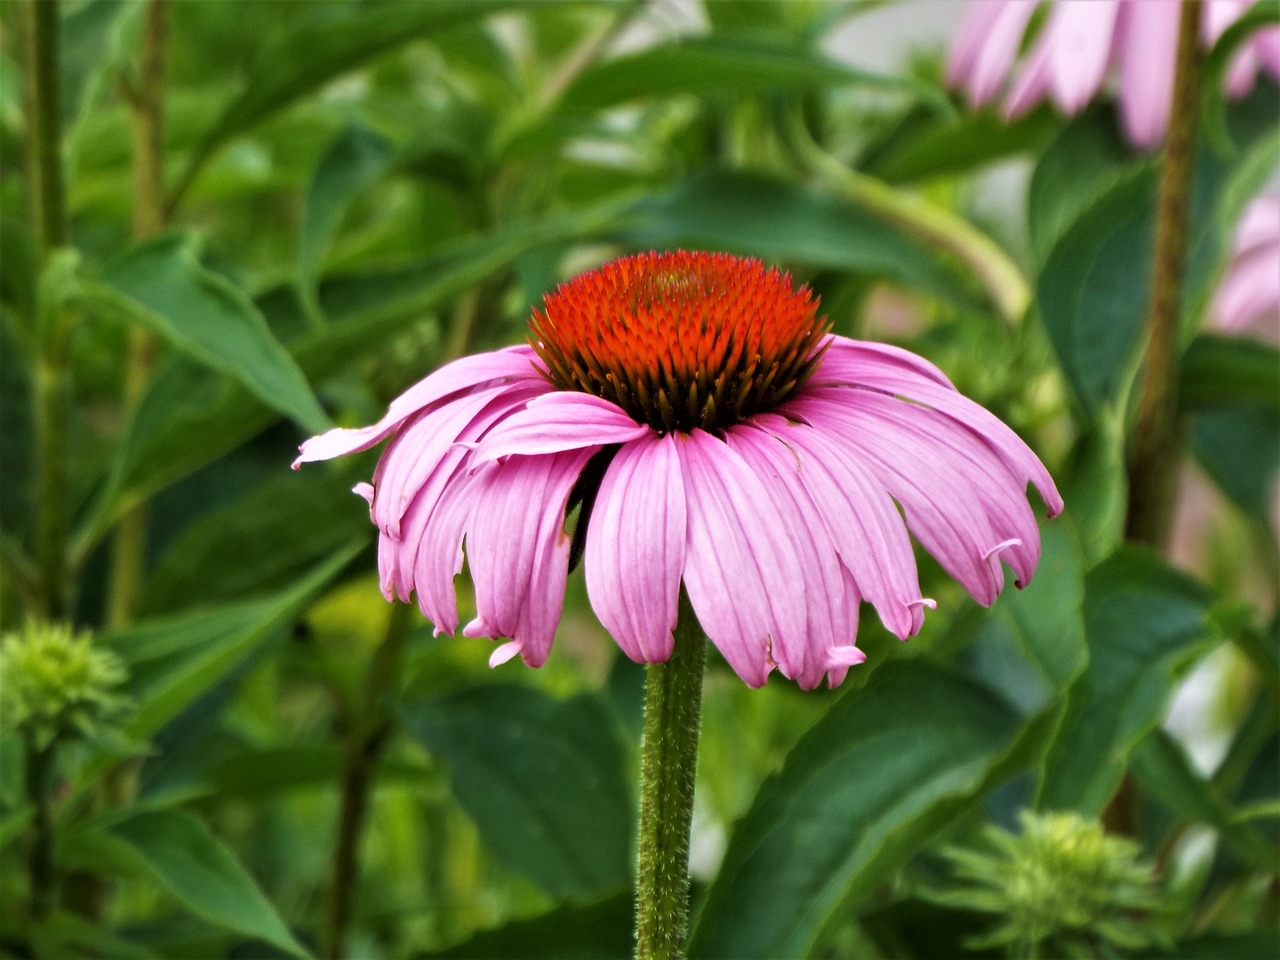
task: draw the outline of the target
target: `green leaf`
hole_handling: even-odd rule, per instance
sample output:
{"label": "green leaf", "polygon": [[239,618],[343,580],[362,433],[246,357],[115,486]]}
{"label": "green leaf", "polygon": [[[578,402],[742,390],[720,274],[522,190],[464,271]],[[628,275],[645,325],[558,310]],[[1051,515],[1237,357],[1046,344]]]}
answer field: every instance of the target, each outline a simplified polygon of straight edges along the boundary
{"label": "green leaf", "polygon": [[329,421],[313,395],[305,377],[285,348],[273,337],[263,317],[247,296],[226,280],[200,267],[189,237],[172,234],[138,245],[105,266],[101,284],[88,284],[93,303],[143,325],[192,358],[239,381],[261,401],[315,433],[327,428]]}
{"label": "green leaf", "polygon": [[390,164],[392,152],[387,139],[360,124],[350,124],[330,146],[321,159],[309,184],[305,197],[298,263],[299,284],[305,298],[318,311],[314,286],[321,257],[346,208],[358,194],[379,180]]}
{"label": "green leaf", "polygon": [[1182,747],[1162,730],[1157,730],[1138,747],[1133,760],[1134,772],[1144,787],[1162,800],[1183,820],[1204,824],[1213,827],[1228,846],[1245,861],[1262,870],[1280,873],[1280,857],[1263,836],[1246,824],[1236,822],[1236,814],[1210,783],[1194,770]]}
{"label": "green leaf", "polygon": [[635,912],[633,898],[630,894],[585,906],[564,906],[532,919],[515,921],[500,928],[482,931],[463,943],[439,952],[428,952],[419,956],[433,960],[489,960],[499,957],[509,960],[630,960],[634,951]]}
{"label": "green leaf", "polygon": [[746,816],[735,826],[719,875],[707,893],[690,942],[690,957],[766,958],[817,955],[820,936],[833,920],[850,916],[857,903],[968,804],[992,776],[1018,730],[1018,715],[990,690],[969,679],[919,661],[888,664],[875,672],[864,689],[847,691],[792,749],[783,768],[762,786]]}
{"label": "green leaf", "polygon": [[1194,417],[1191,428],[1191,446],[1200,464],[1224,492],[1253,518],[1264,525],[1269,522],[1274,481],[1280,465],[1280,414],[1273,405],[1271,410],[1249,409],[1204,410]]}
{"label": "green leaf", "polygon": [[403,712],[410,730],[436,755],[451,764],[454,795],[473,820],[494,855],[508,866],[529,876],[553,897],[583,900],[627,888],[632,872],[631,847],[634,821],[623,746],[605,706],[587,695],[562,702],[527,686],[493,684],[407,706]]}
{"label": "green leaf", "polygon": [[[384,347],[392,334],[437,306],[505,268],[531,249],[597,234],[633,204],[625,197],[573,212],[521,223],[454,245],[412,268],[339,278],[323,286],[322,297],[325,312],[333,321],[322,329],[309,330],[289,343],[295,360],[307,378],[317,383],[362,361]],[[213,377],[188,363],[172,362],[153,379],[130,420],[110,478],[76,536],[77,551],[85,552],[125,510],[261,432],[274,418],[261,401],[238,384]]]}
{"label": "green leaf", "polygon": [[1071,516],[1078,531],[1086,564],[1092,566],[1111,554],[1122,541],[1127,499],[1127,481],[1122,414],[1110,411],[1101,416],[1081,433],[1075,444],[1063,473],[1062,491],[1065,501],[1071,504]]}
{"label": "green leaf", "polygon": [[1253,407],[1265,410],[1274,410],[1280,394],[1280,352],[1274,345],[1240,336],[1219,336],[1206,334],[1197,337],[1185,352],[1180,369],[1179,402],[1184,410],[1191,411],[1219,407]]}
{"label": "green leaf", "polygon": [[974,305],[975,297],[957,275],[944,268],[926,247],[878,218],[835,197],[761,173],[711,169],[694,175],[663,196],[641,202],[617,229],[620,236],[635,246],[656,248],[699,247],[758,256],[770,261],[862,272],[891,279],[960,305]]}
{"label": "green leaf", "polygon": [[189,607],[194,596],[203,604],[217,604],[285,587],[321,560],[355,543],[367,542],[374,532],[365,505],[349,491],[353,480],[327,471],[303,473],[285,471],[241,499],[203,514],[186,528],[160,558],[145,585],[139,604],[140,617]]}
{"label": "green leaf", "polygon": [[135,699],[136,709],[123,729],[126,735],[139,740],[147,739],[215,683],[281,627],[288,623],[361,549],[362,542],[337,551],[288,590],[274,592],[259,600],[199,610],[168,618],[142,622],[105,637],[103,641],[124,659],[130,670],[129,695]]}
{"label": "green leaf", "polygon": [[1037,298],[1047,333],[1067,377],[1087,413],[1094,417],[1120,389],[1141,335],[1147,307],[1147,295],[1153,255],[1154,172],[1145,168],[1140,175],[1127,179],[1102,197],[1070,226],[1049,253],[1037,283]]}
{"label": "green leaf", "polygon": [[310,956],[294,937],[275,909],[252,878],[227,847],[218,840],[199,819],[189,814],[171,810],[145,810],[130,815],[111,826],[110,835],[128,844],[136,855],[138,867],[195,914],[216,925],[266,942],[295,956]]}
{"label": "green leaf", "polygon": [[[218,761],[208,781],[220,798],[236,798],[259,803],[293,791],[304,790],[331,791],[340,780],[343,769],[343,744],[333,742],[237,750]],[[436,779],[435,770],[420,763],[412,763],[389,756],[379,764],[377,774],[379,786],[395,783],[420,787]]]}
{"label": "green leaf", "polygon": [[1006,593],[998,607],[1010,620],[1014,635],[1024,650],[1046,679],[1059,689],[1066,687],[1085,669],[1088,659],[1083,616],[1084,590],[1084,562],[1078,540],[1072,528],[1061,519],[1042,528],[1042,555],[1034,578],[1025,589]]}
{"label": "green leaf", "polygon": [[323,15],[273,40],[257,59],[257,68],[249,74],[242,93],[229,103],[201,141],[180,178],[174,196],[180,199],[211,155],[228,140],[248,130],[277,111],[341,75],[406,42],[518,5],[518,0],[435,0],[431,2],[373,4],[341,9],[342,13]]}
{"label": "green leaf", "polygon": [[1027,200],[1028,232],[1035,261],[1041,265],[1070,226],[1091,206],[1118,183],[1153,167],[1152,161],[1134,157],[1120,135],[1118,120],[1113,110],[1094,107],[1070,121],[1044,149],[1032,173]]}
{"label": "green leaf", "polygon": [[1007,121],[994,111],[967,112],[958,117],[940,118],[934,112],[917,107],[893,133],[864,154],[857,167],[865,172],[890,184],[912,183],[937,177],[950,177],[964,174],[990,163],[1039,149],[1057,128],[1058,122],[1050,109],[1037,110],[1015,120]]}
{"label": "green leaf", "polygon": [[1132,751],[1160,722],[1179,670],[1203,650],[1209,597],[1203,586],[1166,566],[1154,553],[1126,546],[1090,572],[1086,580],[1084,613],[1089,652],[1089,666],[1068,691],[1062,721],[1045,757],[1035,805],[1041,809],[1074,809],[1089,817],[1099,813],[1122,778]]}
{"label": "green leaf", "polygon": [[739,93],[768,93],[856,85],[905,93],[926,103],[943,115],[954,115],[954,109],[941,90],[913,78],[867,72],[828,59],[773,32],[718,34],[688,37],[594,64],[581,72],[563,94],[559,108],[569,111],[589,111],[614,106],[638,97],[662,97],[680,94]]}

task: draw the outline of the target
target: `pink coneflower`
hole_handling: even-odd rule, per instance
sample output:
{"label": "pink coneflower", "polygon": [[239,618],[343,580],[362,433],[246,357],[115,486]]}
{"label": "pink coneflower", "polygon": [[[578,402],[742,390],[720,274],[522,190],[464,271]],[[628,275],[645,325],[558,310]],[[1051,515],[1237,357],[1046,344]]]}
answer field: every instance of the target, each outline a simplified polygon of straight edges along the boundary
{"label": "pink coneflower", "polygon": [[1280,196],[1263,196],[1255,199],[1248,205],[1236,229],[1232,261],[1216,292],[1210,314],[1218,327],[1230,332],[1254,331],[1273,341],[1280,340]]}
{"label": "pink coneflower", "polygon": [[[908,529],[980,603],[990,604],[1003,587],[1002,559],[1022,585],[1031,578],[1041,550],[1036,520],[1025,495],[1031,481],[1056,515],[1062,502],[1043,464],[1007,426],[958,392],[934,365],[901,349],[830,335],[811,292],[762,262],[719,254],[677,252],[624,257],[562,285],[532,314],[530,344],[461,359],[438,370],[394,401],[384,419],[366,429],[337,429],[306,442],[295,465],[363,450],[390,436],[370,485],[358,486],[380,531],[379,564],[384,595],[416,600],[438,632],[453,633],[459,625],[453,579],[462,569],[465,543],[478,613],[463,634],[508,639],[490,657],[494,666],[518,654],[532,667],[545,662],[560,618],[571,551],[582,548],[591,606],[627,655],[638,662],[661,662],[671,656],[681,583],[704,631],[746,683],[759,687],[774,667],[809,689],[826,677],[833,686],[865,655],[855,647],[859,603],[867,599],[888,629],[904,639],[920,629],[924,608]],[[582,505],[574,534],[565,533],[566,511]]]}
{"label": "pink coneflower", "polygon": [[[1120,112],[1126,136],[1137,148],[1150,148],[1162,140],[1169,121],[1180,3],[1168,0],[1056,0],[1043,28],[1013,78],[1003,105],[1006,116],[1016,117],[1048,97],[1066,114],[1078,113],[1098,92],[1110,67],[1117,71]],[[948,63],[948,83],[966,91],[971,106],[982,106],[996,99],[1013,70],[1023,36],[1039,3],[1034,0],[978,0],[969,8],[957,32]],[[1252,88],[1259,65],[1280,80],[1280,26],[1258,30],[1236,54],[1228,68],[1226,81],[1229,94],[1240,97]],[[1251,4],[1251,0],[1211,0],[1203,5],[1202,36],[1210,46]]]}

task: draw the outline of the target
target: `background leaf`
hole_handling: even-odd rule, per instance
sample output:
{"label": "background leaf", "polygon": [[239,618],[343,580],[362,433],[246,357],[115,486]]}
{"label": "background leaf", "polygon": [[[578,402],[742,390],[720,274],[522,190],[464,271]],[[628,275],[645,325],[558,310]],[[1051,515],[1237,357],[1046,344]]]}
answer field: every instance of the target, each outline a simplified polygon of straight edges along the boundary
{"label": "background leaf", "polygon": [[632,869],[631,847],[634,824],[631,791],[624,767],[625,753],[607,707],[587,695],[561,702],[531,687],[493,684],[407,706],[403,712],[410,728],[432,753],[451,764],[454,793],[496,856],[512,868],[528,875],[552,896],[581,901],[629,887]]}
{"label": "background leaf", "polygon": [[968,679],[922,662],[890,664],[876,671],[864,689],[845,693],[792,750],[783,769],[765,783],[744,819],[735,828],[717,880],[707,892],[690,941],[690,957],[768,957],[813,955],[818,937],[835,914],[866,895],[972,799],[1012,741],[1018,726],[1017,714],[990,691]]}
{"label": "background leaf", "polygon": [[[326,429],[330,422],[312,394],[305,378],[285,348],[273,337],[263,318],[249,298],[226,280],[200,267],[188,238],[170,234],[138,246],[106,265],[102,283],[123,296],[122,312],[191,357],[239,381],[260,400],[315,433]],[[105,296],[95,302],[106,305]]]}
{"label": "background leaf", "polygon": [[1153,553],[1127,546],[1090,572],[1086,581],[1084,613],[1089,652],[1089,666],[1068,691],[1063,720],[1045,756],[1035,805],[1042,809],[1074,809],[1089,817],[1098,815],[1121,780],[1134,747],[1161,721],[1179,669],[1201,652],[1207,626],[1208,591],[1188,577],[1165,566]]}
{"label": "background leaf", "polygon": [[189,910],[214,924],[262,940],[295,956],[305,957],[310,955],[298,942],[253,879],[237,861],[232,853],[194,815],[170,810],[140,810],[113,824],[110,830],[112,836],[128,843],[136,855],[139,865]]}

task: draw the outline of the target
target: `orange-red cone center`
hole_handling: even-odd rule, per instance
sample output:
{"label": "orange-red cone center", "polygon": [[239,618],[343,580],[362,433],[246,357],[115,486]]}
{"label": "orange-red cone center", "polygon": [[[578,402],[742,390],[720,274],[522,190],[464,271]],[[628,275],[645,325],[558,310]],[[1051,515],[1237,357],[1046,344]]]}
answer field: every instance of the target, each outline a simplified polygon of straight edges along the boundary
{"label": "orange-red cone center", "polygon": [[824,318],[817,317],[818,301],[806,285],[793,289],[791,277],[758,261],[723,254],[682,252],[648,253],[620,258],[570,280],[545,297],[543,309],[532,311],[530,343],[547,365],[551,380],[562,389],[584,391],[615,402],[633,417],[661,431],[721,430],[758,412],[770,410],[794,394],[816,365],[819,342],[828,329]]}

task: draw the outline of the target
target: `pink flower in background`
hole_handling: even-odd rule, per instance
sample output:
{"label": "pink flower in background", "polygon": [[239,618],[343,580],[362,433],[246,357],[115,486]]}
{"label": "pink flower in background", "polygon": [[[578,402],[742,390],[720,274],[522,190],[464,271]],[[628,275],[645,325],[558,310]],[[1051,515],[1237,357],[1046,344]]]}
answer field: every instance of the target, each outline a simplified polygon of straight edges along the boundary
{"label": "pink flower in background", "polygon": [[[1003,106],[1006,117],[1017,117],[1048,98],[1067,114],[1076,114],[1098,93],[1109,70],[1116,72],[1121,119],[1127,139],[1141,149],[1159,144],[1167,130],[1171,100],[1180,4],[1174,0],[1055,0],[1043,28],[1015,71],[1022,38],[1038,5],[1034,0],[977,0],[968,8],[955,37],[948,63],[948,83],[966,91],[971,106],[982,106],[996,99],[1012,75]],[[1229,94],[1240,97],[1251,89],[1260,66],[1280,81],[1280,27],[1267,27],[1256,32],[1240,49],[1229,66],[1226,81]],[[1252,4],[1247,0],[1211,0],[1204,5],[1202,33],[1206,45],[1212,45]]]}
{"label": "pink flower in background", "polygon": [[[842,682],[849,666],[865,659],[855,645],[860,602],[869,601],[887,628],[903,639],[919,631],[928,601],[921,596],[908,529],[979,602],[989,605],[1003,588],[1003,559],[1022,585],[1031,578],[1041,553],[1038,527],[1025,493],[1031,481],[1055,515],[1063,506],[1051,478],[1031,450],[996,417],[958,393],[938,368],[902,349],[829,335],[811,292],[759,262],[724,255],[682,252],[624,257],[560,286],[532,316],[530,344],[469,357],[443,367],[395,399],[383,420],[363,429],[338,429],[306,441],[294,466],[363,450],[390,437],[370,484],[358,485],[379,530],[379,568],[385,596],[416,600],[438,632],[454,633],[459,621],[454,583],[467,553],[477,612],[464,635],[508,638],[490,657],[494,666],[518,654],[532,667],[546,661],[560,617],[571,552],[582,546],[589,599],[602,623],[632,660],[662,662],[672,651],[681,583],[705,632],[745,682],[758,687],[775,667],[805,688]],[[574,535],[565,533],[566,512],[582,503]]]}
{"label": "pink flower in background", "polygon": [[1252,201],[1247,207],[1236,229],[1232,260],[1216,292],[1211,309],[1212,320],[1221,329],[1232,332],[1256,331],[1273,341],[1280,341],[1280,196],[1262,196]]}

